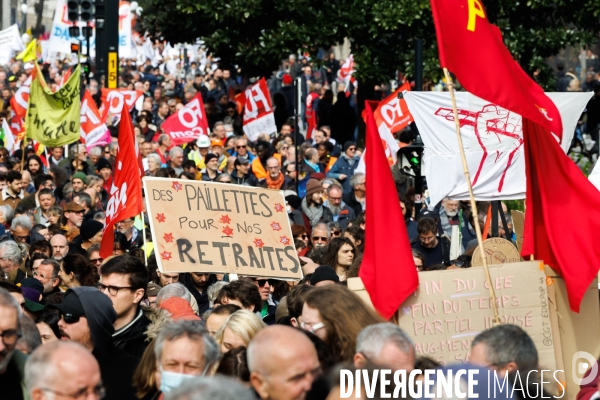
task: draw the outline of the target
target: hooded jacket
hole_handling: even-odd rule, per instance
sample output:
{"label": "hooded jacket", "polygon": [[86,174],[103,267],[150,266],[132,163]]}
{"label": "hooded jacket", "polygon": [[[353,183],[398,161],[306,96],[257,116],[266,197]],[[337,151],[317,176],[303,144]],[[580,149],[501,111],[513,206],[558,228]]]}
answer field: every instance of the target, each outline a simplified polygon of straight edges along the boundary
{"label": "hooded jacket", "polygon": [[147,337],[145,333],[151,320],[148,318],[148,314],[153,312],[140,307],[134,319],[128,324],[113,334],[113,343],[116,348],[140,360],[148,344]]}
{"label": "hooded jacket", "polygon": [[209,309],[208,288],[218,281],[214,274],[210,274],[202,293],[201,295],[195,286],[190,273],[184,273],[180,275],[180,280],[183,285],[189,290],[196,300],[198,304],[198,314],[201,315]]}
{"label": "hooded jacket", "polygon": [[92,353],[99,363],[102,380],[106,390],[106,398],[113,400],[126,400],[135,399],[135,392],[132,384],[133,380],[133,375],[138,364],[138,360],[115,347],[112,342],[114,330],[114,326],[117,316],[110,299],[96,288],[83,286],[69,289],[77,294],[85,312],[94,348]]}

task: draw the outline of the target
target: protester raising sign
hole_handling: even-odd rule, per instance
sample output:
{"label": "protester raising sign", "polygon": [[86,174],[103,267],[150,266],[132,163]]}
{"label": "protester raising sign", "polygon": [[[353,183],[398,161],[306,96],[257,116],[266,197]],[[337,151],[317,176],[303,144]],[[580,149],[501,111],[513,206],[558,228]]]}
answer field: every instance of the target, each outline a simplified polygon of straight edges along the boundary
{"label": "protester raising sign", "polygon": [[83,141],[88,149],[98,145],[105,145],[111,142],[110,134],[105,124],[100,118],[100,114],[92,97],[88,90],[85,90],[83,98],[81,102],[80,121],[80,133]]}
{"label": "protester raising sign", "polygon": [[[399,326],[405,330],[413,340],[418,354],[428,356],[444,363],[460,361],[467,361],[471,343],[479,333],[492,327],[493,313],[484,268],[471,268],[454,270],[419,272],[420,285],[417,292],[401,305],[400,309]],[[491,281],[497,294],[498,310],[502,323],[513,324],[522,327],[533,340],[538,351],[540,365],[547,369],[556,369],[553,334],[551,325],[546,276],[540,265],[540,261],[509,264],[501,266],[490,266]]]}
{"label": "protester raising sign", "polygon": [[171,144],[176,146],[196,140],[202,135],[208,135],[208,124],[204,109],[204,106],[200,92],[194,98],[177,112],[166,119],[161,126],[161,130],[165,133],[171,136]]}
{"label": "protester raising sign", "polygon": [[301,279],[302,275],[285,206],[285,201],[280,191],[218,183],[145,177],[143,181],[147,208],[158,266],[161,271],[166,273],[177,272],[232,273],[245,275],[289,279]]}
{"label": "protester raising sign", "polygon": [[265,79],[261,78],[258,82],[247,89],[245,93],[245,110],[243,118],[243,129],[250,141],[256,141],[259,135],[263,133],[269,134],[277,132],[274,116],[267,84]]}
{"label": "protester raising sign", "polygon": [[28,110],[25,123],[26,127],[26,136],[38,141],[46,146],[53,147],[61,146],[78,141],[80,136],[80,67],[78,66],[70,78],[62,88],[55,93],[42,86],[43,76],[36,63],[36,75],[31,84]]}

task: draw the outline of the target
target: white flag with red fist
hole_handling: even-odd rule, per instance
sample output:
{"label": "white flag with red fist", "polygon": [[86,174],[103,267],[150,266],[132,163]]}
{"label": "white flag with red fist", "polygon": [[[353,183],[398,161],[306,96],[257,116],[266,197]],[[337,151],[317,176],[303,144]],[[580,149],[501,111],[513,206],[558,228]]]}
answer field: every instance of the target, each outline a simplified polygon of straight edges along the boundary
{"label": "white flag with red fist", "polygon": [[105,122],[110,113],[115,119],[114,124],[117,124],[120,119],[123,104],[126,104],[129,111],[133,111],[134,106],[138,111],[142,110],[144,98],[142,91],[131,90],[122,88],[123,89],[111,89],[101,88],[102,112],[102,121]]}
{"label": "white flag with red fist", "polygon": [[164,133],[168,134],[171,138],[172,145],[176,146],[197,140],[202,135],[208,135],[208,124],[201,95],[198,93],[194,98],[177,112],[167,118],[161,125],[161,129]]}
{"label": "white flag with red fist", "polygon": [[265,79],[261,78],[257,83],[246,89],[245,94],[245,110],[243,118],[243,129],[250,141],[256,141],[259,135],[264,133],[269,134],[277,132],[274,116],[267,84]]}

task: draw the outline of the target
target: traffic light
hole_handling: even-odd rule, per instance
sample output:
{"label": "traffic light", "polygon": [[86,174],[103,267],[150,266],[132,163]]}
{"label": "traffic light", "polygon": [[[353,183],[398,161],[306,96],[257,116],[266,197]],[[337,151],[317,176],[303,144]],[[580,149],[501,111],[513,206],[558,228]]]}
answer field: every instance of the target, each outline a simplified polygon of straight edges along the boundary
{"label": "traffic light", "polygon": [[79,19],[79,1],[77,0],[68,0],[67,3],[67,12],[68,20],[71,22],[77,22]]}
{"label": "traffic light", "polygon": [[81,16],[81,21],[86,22],[91,21],[93,17],[94,12],[93,8],[93,4],[91,0],[79,0],[80,4]]}
{"label": "traffic light", "polygon": [[402,170],[406,175],[418,177],[421,176],[424,171],[422,171],[422,157],[424,148],[422,144],[413,144],[408,146],[404,147],[399,150],[397,155],[400,161],[400,166]]}

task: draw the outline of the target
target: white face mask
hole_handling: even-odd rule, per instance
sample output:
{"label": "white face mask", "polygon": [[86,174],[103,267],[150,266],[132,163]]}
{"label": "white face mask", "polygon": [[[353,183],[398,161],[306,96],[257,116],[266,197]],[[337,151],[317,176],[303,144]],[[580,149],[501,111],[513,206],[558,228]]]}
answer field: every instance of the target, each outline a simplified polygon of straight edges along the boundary
{"label": "white face mask", "polygon": [[286,209],[288,214],[292,212],[292,209],[290,205],[286,205]]}
{"label": "white face mask", "polygon": [[[198,377],[197,375],[184,374],[182,373],[168,371],[164,371],[161,365],[160,370],[161,381],[160,390],[163,394],[168,394],[172,390],[178,387],[185,382],[191,379]],[[204,376],[209,366],[208,364],[200,376]]]}

